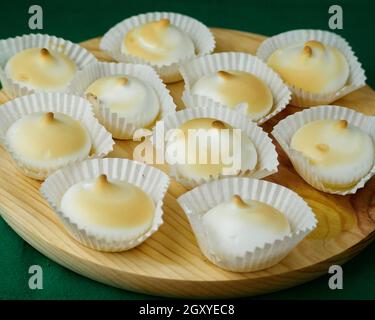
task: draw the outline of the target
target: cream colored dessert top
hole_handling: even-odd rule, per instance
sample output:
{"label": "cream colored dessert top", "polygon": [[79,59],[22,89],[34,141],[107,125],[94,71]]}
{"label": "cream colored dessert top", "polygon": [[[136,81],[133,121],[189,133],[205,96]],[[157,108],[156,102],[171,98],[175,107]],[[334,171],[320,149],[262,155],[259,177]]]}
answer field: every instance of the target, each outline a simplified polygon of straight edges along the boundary
{"label": "cream colored dessert top", "polygon": [[204,76],[195,83],[192,88],[192,93],[208,97],[232,108],[242,103],[247,103],[247,113],[253,120],[257,120],[265,116],[271,111],[273,104],[273,98],[272,93],[268,86],[259,78],[247,72],[239,71],[218,71],[216,73]]}
{"label": "cream colored dessert top", "polygon": [[129,54],[142,58],[147,61],[157,64],[168,64],[176,62],[185,57],[192,57],[195,53],[195,48],[192,39],[182,30],[178,27],[170,23],[170,19],[163,19],[146,23],[134,28],[127,33],[124,38],[121,49],[122,53]]}
{"label": "cream colored dessert top", "polygon": [[355,164],[359,162],[368,162],[369,159],[373,159],[374,155],[373,142],[369,135],[358,128],[348,124],[347,120],[318,120],[307,123],[297,130],[293,136],[291,142],[291,148],[300,152],[310,160],[311,164],[319,166],[331,167],[349,164]]}
{"label": "cream colored dessert top", "polygon": [[271,67],[289,84],[309,92],[319,94],[330,93],[335,92],[345,86],[349,76],[349,65],[344,55],[337,48],[329,46],[317,41],[312,40],[304,43],[299,43],[278,49],[268,58],[268,65]]}
{"label": "cream colored dessert top", "polygon": [[253,250],[257,247],[262,247],[267,243],[271,243],[278,239],[282,239],[292,231],[288,220],[285,215],[273,207],[265,203],[255,200],[247,200],[243,199],[238,195],[234,195],[231,200],[220,204],[208,211],[203,217],[203,225],[213,247],[214,253],[224,255],[243,255],[245,252]]}
{"label": "cream colored dessert top", "polygon": [[66,55],[60,52],[44,48],[30,48],[17,53],[7,61],[5,69],[7,76],[19,84],[27,87],[30,89],[42,90],[54,92],[64,89],[73,78],[77,70],[76,64]]}
{"label": "cream colored dessert top", "polygon": [[[253,142],[242,132],[239,137],[235,135],[231,126],[219,120],[210,118],[198,118],[187,121],[180,126],[181,133],[173,144],[173,146],[177,146],[177,153],[185,154],[185,164],[178,164],[178,170],[181,175],[188,178],[198,179],[203,178],[216,177],[223,173],[224,168],[229,169],[233,167],[233,163],[229,161],[227,157],[239,156],[239,168],[234,168],[233,175],[245,166],[247,171],[254,169],[257,163],[257,152]],[[196,157],[194,157],[195,163],[190,163],[188,157],[192,155],[192,151],[188,145],[196,140],[192,138],[191,133],[201,134],[205,134],[212,139],[207,139],[207,145],[197,143],[195,150]],[[239,151],[235,154],[236,150],[233,148],[236,142],[238,146]],[[221,130],[228,129],[228,134],[223,134]],[[169,150],[169,143],[167,146],[167,153]],[[206,159],[204,163],[199,159]]]}
{"label": "cream colored dessert top", "polygon": [[154,122],[160,111],[160,103],[155,91],[149,84],[133,76],[109,76],[100,78],[95,81],[86,89],[85,93],[94,95],[96,97],[114,112],[125,118],[130,122],[138,120],[140,126],[146,126]]}
{"label": "cream colored dessert top", "polygon": [[151,226],[154,216],[155,206],[153,200],[148,194],[138,187],[130,183],[124,181],[108,180],[106,175],[100,175],[98,178],[78,183],[72,186],[64,195],[61,204],[61,210],[74,221],[79,224],[96,227],[112,229],[132,229],[138,233],[143,233]]}
{"label": "cream colored dessert top", "polygon": [[84,126],[78,121],[69,116],[62,113],[56,113],[48,112],[46,113],[35,113],[25,116],[14,123],[7,131],[7,142],[12,150],[24,158],[31,161],[45,161],[58,159],[81,154],[89,155],[91,147],[91,141],[88,132]]}

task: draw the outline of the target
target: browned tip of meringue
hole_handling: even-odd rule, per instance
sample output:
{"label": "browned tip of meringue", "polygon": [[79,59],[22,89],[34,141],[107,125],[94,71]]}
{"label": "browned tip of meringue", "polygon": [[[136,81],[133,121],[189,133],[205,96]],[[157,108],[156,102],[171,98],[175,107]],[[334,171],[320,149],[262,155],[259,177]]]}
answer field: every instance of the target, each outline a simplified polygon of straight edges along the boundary
{"label": "browned tip of meringue", "polygon": [[348,127],[348,123],[347,120],[338,120],[336,124],[335,123],[336,128],[341,129],[346,129]]}
{"label": "browned tip of meringue", "polygon": [[162,18],[164,19],[160,19],[157,23],[158,26],[163,27],[168,27],[170,24],[170,20],[167,18]]}
{"label": "browned tip of meringue", "polygon": [[217,72],[217,74],[220,78],[224,79],[228,79],[232,77],[232,73],[231,75],[230,73],[226,71],[221,70]]}
{"label": "browned tip of meringue", "polygon": [[312,55],[312,48],[310,46],[306,45],[303,47],[302,54],[307,57],[311,57]]}
{"label": "browned tip of meringue", "polygon": [[54,117],[54,113],[52,112],[48,112],[43,115],[43,120],[45,123],[49,123],[53,122],[55,118]]}
{"label": "browned tip of meringue", "polygon": [[117,79],[119,85],[123,86],[127,84],[129,81],[127,77],[120,77],[119,79],[118,77],[118,81]]}
{"label": "browned tip of meringue", "polygon": [[241,199],[240,195],[237,194],[233,195],[232,200],[232,201],[237,207],[242,208],[247,208],[250,206],[245,202],[244,202],[242,198]]}
{"label": "browned tip of meringue", "polygon": [[94,94],[90,92],[87,92],[86,95],[86,99],[90,101],[95,100],[97,100],[97,96]]}
{"label": "browned tip of meringue", "polygon": [[315,145],[315,148],[319,150],[321,152],[325,153],[329,151],[329,146],[326,144],[320,143],[322,144],[319,144]]}
{"label": "browned tip of meringue", "polygon": [[325,48],[324,44],[318,41],[314,40],[310,40],[305,43],[305,46],[309,46],[311,48],[315,48],[317,49],[324,50]]}
{"label": "browned tip of meringue", "polygon": [[43,47],[40,51],[41,56],[46,58],[51,56],[51,55],[48,49],[44,48]]}
{"label": "browned tip of meringue", "polygon": [[219,120],[214,120],[211,125],[213,128],[218,129],[226,129],[227,127],[224,122],[223,122]]}
{"label": "browned tip of meringue", "polygon": [[95,186],[98,188],[102,188],[108,185],[109,183],[106,175],[104,174],[102,174],[98,176],[96,180]]}

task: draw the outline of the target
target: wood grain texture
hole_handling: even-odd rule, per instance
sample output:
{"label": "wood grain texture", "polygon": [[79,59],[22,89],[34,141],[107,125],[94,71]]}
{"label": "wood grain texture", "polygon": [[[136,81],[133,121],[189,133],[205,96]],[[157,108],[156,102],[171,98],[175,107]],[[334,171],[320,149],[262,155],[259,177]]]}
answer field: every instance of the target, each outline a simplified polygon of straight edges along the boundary
{"label": "wood grain texture", "polygon": [[[266,270],[252,273],[231,273],[218,268],[205,259],[199,249],[189,224],[175,199],[187,190],[173,180],[166,196],[164,210],[165,223],[157,233],[137,248],[123,253],[102,253],[84,247],[71,238],[64,229],[54,213],[42,198],[38,190],[41,183],[25,177],[19,173],[6,152],[0,148],[0,204],[2,216],[17,233],[39,251],[60,264],[84,276],[118,287],[154,295],[188,297],[231,297],[260,294],[275,291],[308,281],[327,272],[330,265],[343,263],[361,251],[375,236],[375,179],[370,180],[365,187],[354,195],[342,197],[322,193],[307,185],[296,173],[287,157],[276,143],[280,163],[279,172],[266,179],[281,184],[299,193],[313,209],[319,221],[317,229],[313,232],[279,264]],[[264,37],[243,32],[219,29],[212,29],[217,40],[217,51],[240,51],[254,53],[257,47]],[[371,88],[365,87],[334,103],[346,106],[367,114],[375,115],[375,93]],[[131,158],[135,142],[117,142],[112,156]],[[101,60],[111,60],[98,50],[99,38],[81,43]],[[280,114],[263,125],[267,132],[281,119],[299,109],[289,106]],[[183,87],[183,83],[176,83],[168,86],[178,106],[182,107],[180,97]],[[1,91],[0,101],[5,102],[9,98]]]}

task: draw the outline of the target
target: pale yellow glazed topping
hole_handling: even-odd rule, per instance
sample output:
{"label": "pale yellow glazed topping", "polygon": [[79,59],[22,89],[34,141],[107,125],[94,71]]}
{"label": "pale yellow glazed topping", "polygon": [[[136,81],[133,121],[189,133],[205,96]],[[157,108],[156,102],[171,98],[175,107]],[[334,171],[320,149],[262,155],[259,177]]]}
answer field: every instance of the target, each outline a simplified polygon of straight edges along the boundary
{"label": "pale yellow glazed topping", "polygon": [[69,188],[62,200],[61,205],[63,212],[79,224],[103,228],[116,229],[136,229],[144,231],[150,227],[154,218],[155,206],[153,200],[148,194],[138,187],[130,183],[124,181],[108,180],[106,175],[100,175],[97,179],[91,180],[78,183]]}
{"label": "pale yellow glazed topping", "polygon": [[176,62],[180,59],[189,56],[193,56],[195,52],[194,44],[188,35],[179,28],[170,23],[169,19],[161,19],[161,20],[149,22],[141,25],[129,31],[125,36],[121,49],[123,53],[130,54],[142,58],[147,61],[155,63],[164,64]]}
{"label": "pale yellow glazed topping", "polygon": [[301,44],[296,44],[276,50],[268,59],[268,65],[281,75],[284,81],[291,85],[312,93],[330,93],[340,90],[346,83],[349,76],[349,66],[345,57],[337,48],[329,46],[317,41],[312,40]]}
{"label": "pale yellow glazed topping", "polygon": [[60,52],[44,48],[30,48],[17,53],[8,61],[5,69],[8,76],[16,82],[31,89],[50,91],[58,91],[65,88],[75,75],[77,68],[75,62],[71,60],[68,56]]}
{"label": "pale yellow glazed topping", "polygon": [[369,152],[373,150],[371,138],[367,134],[356,127],[350,126],[346,120],[316,120],[308,123],[296,131],[291,140],[291,148],[300,152],[309,159],[311,164],[322,166],[338,166],[348,164],[354,164],[361,160]]}
{"label": "pale yellow glazed topping", "polygon": [[234,195],[231,200],[232,214],[239,213],[237,214],[243,215],[244,223],[252,224],[256,222],[260,226],[262,224],[264,228],[269,228],[270,231],[278,232],[287,230],[289,233],[289,223],[286,217],[279,211],[273,207],[263,202],[255,200],[244,200],[238,195]]}
{"label": "pale yellow glazed topping", "polygon": [[[257,161],[257,153],[255,147],[250,139],[246,135],[242,134],[238,137],[233,135],[233,128],[229,125],[222,122],[216,119],[208,118],[198,118],[183,123],[179,128],[182,133],[175,144],[179,145],[180,149],[185,148],[182,152],[185,152],[185,163],[178,166],[179,173],[185,177],[194,179],[207,178],[211,176],[216,177],[223,173],[224,168],[230,169],[234,163],[226,163],[227,159],[226,156],[233,157],[235,152],[234,143],[238,143],[238,152],[235,156],[240,156],[239,165],[244,164],[248,170],[255,168]],[[199,138],[200,133],[209,136],[207,140],[207,145],[197,143],[195,150],[196,154],[195,163],[188,163],[188,157],[191,152],[189,145],[197,141],[205,141]],[[199,137],[195,140],[191,134],[194,133]],[[222,134],[225,129],[228,131],[228,135]],[[204,164],[199,160],[204,158],[206,161]]]}
{"label": "pale yellow glazed topping", "polygon": [[69,157],[73,157],[79,155],[89,155],[91,147],[91,141],[87,129],[78,121],[65,114],[48,112],[49,113],[35,113],[25,116],[14,123],[7,131],[7,142],[12,150],[21,157],[28,161],[49,161]]}
{"label": "pale yellow glazed topping", "polygon": [[209,237],[215,253],[225,255],[229,255],[236,254],[240,255],[257,247],[262,247],[267,243],[271,243],[278,239],[282,239],[292,231],[288,220],[285,215],[273,207],[263,202],[255,200],[247,200],[243,199],[238,195],[234,195],[231,200],[220,204],[209,210],[203,217],[203,224]]}
{"label": "pale yellow glazed topping", "polygon": [[[208,143],[207,150],[203,150],[197,146],[196,151],[199,156],[200,152],[207,152],[207,164],[199,164],[201,163],[193,164],[187,164],[188,171],[195,171],[196,174],[200,176],[201,175],[208,177],[209,176],[218,176],[222,172],[224,165],[221,159],[219,159],[219,163],[215,164],[211,162],[211,151],[212,145]],[[213,119],[204,118],[198,119],[190,120],[179,127],[184,132],[185,141],[187,141],[188,137],[189,130],[199,130],[197,129],[211,130],[211,129],[219,131],[221,129],[230,129],[231,127],[221,122],[216,121]],[[188,147],[186,142],[186,152]],[[216,125],[220,123],[220,126]]]}
{"label": "pale yellow glazed topping", "polygon": [[232,108],[242,103],[247,103],[247,113],[252,119],[257,120],[266,115],[271,111],[273,104],[273,98],[272,93],[268,86],[259,78],[249,73],[240,71],[219,71],[213,74],[205,76],[198,80],[192,87],[192,93],[208,97]]}

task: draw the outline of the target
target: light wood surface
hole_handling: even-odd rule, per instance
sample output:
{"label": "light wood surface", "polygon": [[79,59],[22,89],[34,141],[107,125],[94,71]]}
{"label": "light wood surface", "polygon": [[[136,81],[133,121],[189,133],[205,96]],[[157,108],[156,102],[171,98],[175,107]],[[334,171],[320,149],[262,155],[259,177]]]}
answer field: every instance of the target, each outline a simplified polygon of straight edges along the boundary
{"label": "light wood surface", "polygon": [[[219,269],[204,258],[199,249],[189,224],[175,199],[187,190],[173,181],[165,198],[164,214],[165,222],[158,232],[137,248],[123,253],[101,253],[84,247],[71,238],[38,192],[40,183],[25,177],[19,173],[6,152],[0,148],[0,204],[2,216],[19,235],[39,251],[60,264],[84,276],[118,287],[154,295],[188,297],[230,297],[259,294],[278,290],[311,280],[327,272],[330,265],[343,263],[361,251],[375,237],[375,178],[368,182],[366,186],[355,195],[342,197],[322,193],[307,185],[296,173],[287,157],[277,145],[280,163],[279,172],[271,176],[267,180],[281,184],[299,193],[313,209],[319,221],[317,229],[311,234],[280,263],[266,270],[252,273],[232,273]],[[257,47],[264,37],[242,32],[219,29],[213,29],[217,42],[217,51],[240,51],[254,53]],[[375,114],[375,93],[368,86],[336,102],[337,104],[353,108],[366,114]],[[131,157],[134,142],[118,142],[112,156]],[[101,60],[110,60],[98,50],[99,38],[82,43]],[[266,123],[264,127],[269,133],[276,122],[299,109],[289,106],[284,112]],[[177,83],[169,86],[176,103],[181,107],[180,95],[182,90],[182,83]],[[0,93],[0,101],[4,102],[9,99],[4,93]]]}

